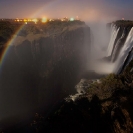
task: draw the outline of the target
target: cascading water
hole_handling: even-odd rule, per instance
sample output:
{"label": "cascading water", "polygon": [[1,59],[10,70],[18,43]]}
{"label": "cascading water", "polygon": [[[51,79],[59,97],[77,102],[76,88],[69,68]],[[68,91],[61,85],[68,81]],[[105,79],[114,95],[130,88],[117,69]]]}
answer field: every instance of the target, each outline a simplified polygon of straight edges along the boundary
{"label": "cascading water", "polygon": [[[93,54],[91,58],[92,58],[91,65],[91,69],[93,69],[96,73],[103,74],[116,73],[116,74],[121,72],[129,63],[133,58],[133,28],[130,26],[124,26],[126,25],[119,26],[115,23],[113,23],[112,22],[111,27],[109,32],[111,33],[110,38],[106,44],[105,46],[107,46],[105,50],[101,52],[99,49],[99,52],[96,48],[91,50],[94,52],[92,52]],[[99,40],[98,39],[96,43],[95,41],[95,46],[99,47],[98,46],[100,45],[101,46],[99,42],[101,41]],[[98,54],[97,58],[92,57],[96,54],[97,56]],[[103,38],[107,38],[107,36],[108,35],[104,34],[105,37]],[[95,34],[97,40],[97,34]],[[101,55],[104,55],[102,58]],[[107,45],[108,42],[108,47]],[[97,44],[99,45],[96,45]]]}
{"label": "cascading water", "polygon": [[107,51],[107,56],[111,56],[113,49],[113,48],[115,41],[116,38],[120,28],[116,29],[118,28],[116,26],[112,24],[111,27],[111,36],[109,44]]}
{"label": "cascading water", "polygon": [[[123,66],[126,61],[127,58],[133,47],[133,27],[130,31],[125,43],[121,50],[115,63],[114,71],[115,73],[119,73],[121,70]],[[129,60],[130,62],[130,59]]]}
{"label": "cascading water", "polygon": [[125,34],[125,30],[124,28],[122,35],[118,40],[116,43],[116,45],[114,47],[114,51],[112,53],[111,62],[114,62],[117,58],[119,52],[120,52],[122,45],[121,47],[122,43],[121,45],[122,41],[124,41]]}

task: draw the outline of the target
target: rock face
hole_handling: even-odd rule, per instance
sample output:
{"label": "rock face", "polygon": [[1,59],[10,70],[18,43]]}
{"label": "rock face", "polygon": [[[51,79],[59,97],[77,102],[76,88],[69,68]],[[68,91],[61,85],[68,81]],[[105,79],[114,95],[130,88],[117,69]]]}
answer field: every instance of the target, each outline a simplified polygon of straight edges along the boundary
{"label": "rock face", "polygon": [[4,59],[0,72],[0,103],[1,107],[0,114],[0,119],[4,120],[6,117],[7,121],[9,117],[16,118],[20,116],[27,117],[27,113],[31,115],[36,109],[48,112],[52,108],[63,98],[69,94],[75,92],[74,87],[77,82],[81,79],[81,75],[86,69],[86,65],[88,61],[88,57],[90,49],[90,37],[89,39],[90,29],[84,23],[79,21],[73,22],[66,22],[58,24],[53,22],[43,27],[42,25],[38,25],[37,30],[30,28],[34,31],[29,32],[28,27],[22,29],[22,31],[17,35],[15,40],[10,47],[7,54]]}

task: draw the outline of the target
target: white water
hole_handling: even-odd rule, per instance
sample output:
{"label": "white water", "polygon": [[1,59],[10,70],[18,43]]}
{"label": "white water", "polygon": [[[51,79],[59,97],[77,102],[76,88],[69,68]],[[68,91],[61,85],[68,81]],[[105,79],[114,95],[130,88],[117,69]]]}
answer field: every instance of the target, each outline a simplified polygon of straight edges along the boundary
{"label": "white water", "polygon": [[114,25],[111,25],[111,36],[110,40],[107,51],[107,57],[110,56],[111,56],[113,49],[116,38],[120,28],[116,29],[118,28]]}
{"label": "white water", "polygon": [[117,39],[119,40],[117,41],[115,46],[114,49],[113,54],[112,52],[111,62],[113,62],[116,57],[116,53],[118,52],[118,48],[120,48],[121,43],[120,45],[122,39],[125,37],[125,30],[124,28],[121,38]]}
{"label": "white water", "polygon": [[132,50],[129,56],[125,66],[126,66],[130,63],[133,58],[133,52]]}
{"label": "white water", "polygon": [[130,31],[125,43],[121,50],[115,63],[114,72],[117,73],[120,71],[125,61],[126,60],[129,53],[133,47],[133,27]]}
{"label": "white water", "polygon": [[[117,39],[116,46],[115,44],[116,39],[118,36],[119,31],[120,33],[120,26],[118,29],[116,25],[113,24],[112,23],[110,32],[111,32],[110,38],[106,44],[107,45],[103,45],[100,42],[101,36],[99,37],[100,39],[97,39],[97,41],[94,41],[94,43],[91,56],[91,61],[89,65],[91,70],[93,70],[97,73],[101,74],[118,73],[120,72],[124,64],[124,67],[128,65],[129,63],[133,58],[133,52],[131,52],[131,51],[133,47],[133,29],[132,27],[128,34],[125,28],[124,27],[123,32],[120,38]],[[97,48],[100,46],[105,46],[106,50],[105,48],[104,51],[100,51],[102,50]],[[96,38],[97,38],[97,31],[96,34],[94,30],[92,31]],[[103,34],[104,38],[102,39],[106,39],[107,38],[107,34]],[[124,44],[122,44],[124,37],[126,40]],[[112,57],[109,59],[110,58],[106,58],[106,60],[101,60],[104,59],[106,57]],[[126,39],[125,37],[127,33],[128,35]],[[101,33],[103,33],[102,31]],[[95,40],[95,38],[93,39]]]}

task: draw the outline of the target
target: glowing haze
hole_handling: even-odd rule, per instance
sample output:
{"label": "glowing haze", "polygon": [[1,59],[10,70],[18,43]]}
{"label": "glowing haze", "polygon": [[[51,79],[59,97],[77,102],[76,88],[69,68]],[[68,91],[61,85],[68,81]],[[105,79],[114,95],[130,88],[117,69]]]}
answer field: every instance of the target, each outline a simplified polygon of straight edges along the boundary
{"label": "glowing haze", "polygon": [[131,12],[133,12],[133,1],[131,0],[27,0],[0,0],[0,18],[17,18],[38,17],[44,17],[44,16],[56,18],[59,17],[65,17],[65,16],[69,17],[73,17],[80,16],[78,17],[84,20],[103,20],[101,19],[111,20],[124,18],[127,19],[133,19]]}

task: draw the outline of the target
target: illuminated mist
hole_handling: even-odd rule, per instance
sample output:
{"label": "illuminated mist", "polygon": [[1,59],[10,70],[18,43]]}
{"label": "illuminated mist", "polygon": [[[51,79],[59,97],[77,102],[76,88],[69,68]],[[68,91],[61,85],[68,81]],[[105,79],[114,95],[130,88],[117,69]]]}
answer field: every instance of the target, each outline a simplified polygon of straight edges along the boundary
{"label": "illuminated mist", "polygon": [[89,70],[93,70],[97,73],[102,74],[106,74],[113,73],[114,67],[114,63],[112,63],[102,60],[102,59],[106,57],[108,45],[109,45],[110,38],[110,34],[109,34],[110,32],[107,27],[107,23],[105,22],[91,22],[87,24],[90,26],[91,30],[91,40],[92,38],[91,43],[92,41],[91,46],[91,50],[90,59],[88,64],[88,68]]}

